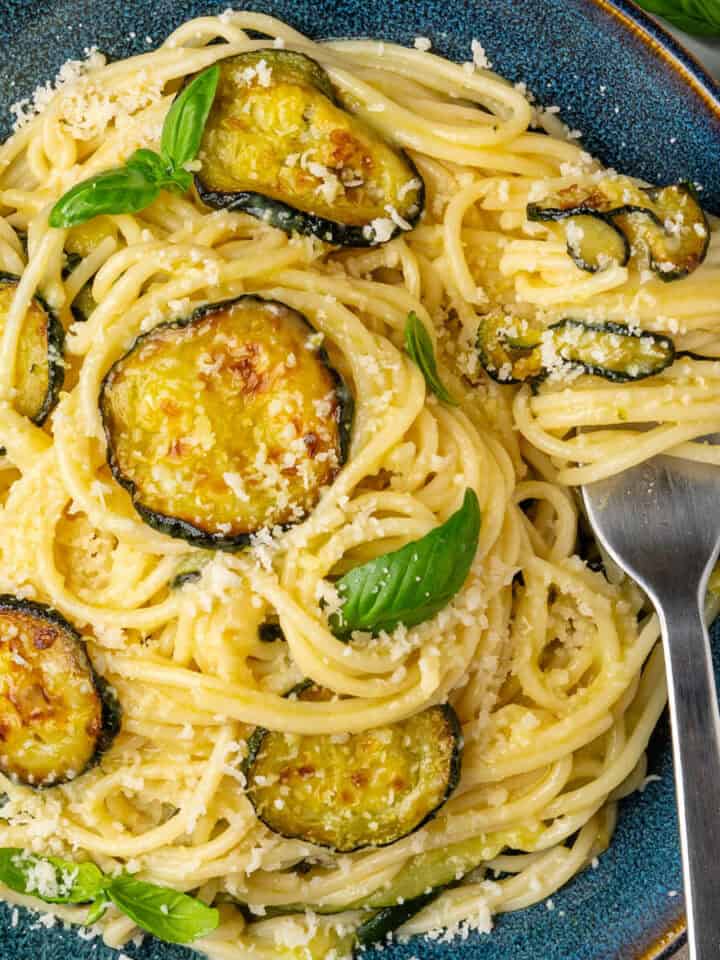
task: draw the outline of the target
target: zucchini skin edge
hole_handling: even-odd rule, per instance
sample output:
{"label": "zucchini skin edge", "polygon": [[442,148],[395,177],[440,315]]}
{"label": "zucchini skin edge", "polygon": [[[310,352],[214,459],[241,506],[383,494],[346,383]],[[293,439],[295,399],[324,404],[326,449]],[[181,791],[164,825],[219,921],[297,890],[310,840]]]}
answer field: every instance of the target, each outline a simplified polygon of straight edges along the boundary
{"label": "zucchini skin edge", "polygon": [[122,707],[110,684],[96,672],[87,654],[86,646],[76,628],[54,608],[38,602],[19,598],[9,594],[0,594],[0,615],[5,611],[28,613],[45,621],[53,626],[61,629],[75,641],[77,651],[87,670],[94,688],[101,702],[101,729],[97,739],[94,752],[84,768],[71,779],[60,779],[50,783],[37,783],[29,784],[8,774],[12,782],[18,782],[37,791],[51,789],[67,782],[74,782],[85,773],[99,764],[103,756],[111,746],[120,729],[122,720]]}
{"label": "zucchini skin edge", "polygon": [[[566,209],[558,208],[548,208],[542,209],[535,205],[528,205],[527,216],[531,222],[561,222],[575,217],[590,216],[599,220],[612,229],[621,239],[623,243],[624,253],[623,259],[619,262],[619,267],[624,267],[628,264],[631,254],[631,246],[626,236],[614,222],[611,214],[602,213],[591,208],[579,206],[575,208]],[[569,242],[565,242],[568,255],[579,269],[594,274],[600,272],[603,268],[599,266],[594,267],[582,258],[574,253]]]}
{"label": "zucchini skin edge", "polygon": [[[38,426],[42,426],[57,402],[59,393],[63,386],[65,373],[63,360],[65,337],[65,331],[57,315],[44,298],[36,292],[32,296],[40,305],[47,315],[48,369],[48,386],[42,406],[36,416],[31,418],[31,422]],[[11,283],[17,285],[21,278],[14,274],[0,270],[0,283]]]}
{"label": "zucchini skin edge", "polygon": [[[255,191],[220,191],[205,186],[199,174],[194,174],[194,185],[200,200],[212,209],[225,209],[235,212],[244,212],[290,235],[294,233],[315,237],[332,245],[342,246],[373,247],[383,245],[374,242],[363,234],[363,226],[349,225],[300,210],[290,204]],[[317,61],[305,54],[299,54],[319,73],[312,79],[312,85],[335,106],[349,113],[342,104],[325,70]],[[412,218],[404,217],[413,229],[417,225],[424,211],[426,190],[424,181],[411,157],[403,149],[394,147],[408,166],[413,177],[419,181],[420,186],[417,190],[417,212]],[[255,52],[268,55],[273,58],[280,52],[273,47]],[[404,231],[396,224],[391,239]],[[191,81],[188,77],[179,92]]]}
{"label": "zucchini skin edge", "polygon": [[[614,383],[623,383],[640,381],[657,375],[672,364],[678,356],[673,341],[665,335],[643,330],[641,336],[648,336],[663,343],[668,350],[668,358],[664,364],[653,371],[632,376],[579,362],[567,361],[571,365],[589,375],[597,376]],[[567,318],[548,326],[547,330],[553,330],[569,322],[587,329],[625,336],[630,335],[626,326],[610,321],[599,323],[588,323]],[[488,369],[482,361],[484,352],[480,342],[481,338],[478,332],[477,347],[482,367],[490,378],[501,385],[528,383],[535,389],[549,376],[549,372],[544,370],[536,376],[524,380],[513,378],[502,379],[497,375],[497,371]]]}
{"label": "zucchini skin edge", "polygon": [[[450,762],[445,793],[439,803],[419,822],[409,830],[384,843],[377,844],[369,843],[360,844],[353,848],[341,850],[343,854],[350,853],[369,848],[377,849],[391,845],[401,839],[414,833],[433,819],[450,797],[458,785],[460,779],[462,762],[463,735],[459,719],[455,711],[448,702],[441,704],[436,704],[424,709],[438,708],[442,710],[443,716],[448,724],[454,743],[453,751]],[[249,780],[252,768],[266,736],[272,731],[258,726],[247,739],[248,753],[242,765],[242,771]],[[273,833],[286,839],[304,839],[300,835],[280,833],[259,814],[249,794],[246,793],[259,820]],[[306,680],[297,685],[286,695],[297,694],[308,687],[314,685],[312,681]],[[336,851],[332,845],[313,841],[313,845]]]}
{"label": "zucchini skin edge", "polygon": [[[577,216],[595,216],[607,223],[623,236],[626,242],[627,258],[621,266],[627,265],[631,251],[630,243],[622,230],[613,222],[615,217],[633,214],[642,214],[648,217],[660,230],[664,230],[664,224],[653,211],[638,204],[624,204],[605,212],[580,204],[573,208],[542,208],[537,204],[529,204],[527,208],[527,218],[534,222],[550,221],[557,222]],[[684,180],[667,186],[682,187],[695,202],[702,215],[703,224],[706,232],[703,245],[697,260],[697,267],[704,262],[709,248],[711,233],[707,217],[700,202],[699,193],[692,182]],[[696,267],[685,268],[680,266],[676,270],[666,271],[654,269],[652,255],[650,259],[651,267],[658,278],[665,282],[672,282],[690,275]],[[655,201],[659,193],[667,187],[657,186],[640,188],[642,192],[646,193],[651,201]],[[568,254],[580,269],[587,269],[572,253],[568,244]],[[587,270],[594,274],[596,270]]]}
{"label": "zucchini skin edge", "polygon": [[[106,387],[116,367],[146,339],[160,329],[174,328],[181,329],[201,320],[207,315],[230,308],[236,303],[251,300],[261,304],[276,304],[296,314],[306,325],[311,333],[317,332],[302,313],[279,301],[263,298],[254,294],[244,294],[237,297],[202,305],[185,318],[161,323],[135,338],[126,352],[113,363],[101,382],[99,394],[99,404],[106,440],[106,460],[114,478],[130,495],[134,508],[144,522],[153,529],[170,536],[181,539],[198,547],[233,552],[246,548],[251,544],[252,533],[243,533],[232,536],[209,533],[188,521],[152,510],[139,501],[136,483],[124,475],[116,459],[111,436],[103,411],[103,400]],[[339,440],[338,470],[346,463],[350,445],[354,406],[353,396],[344,380],[330,363],[326,350],[321,346],[315,351],[320,361],[330,373],[335,383],[335,391],[338,403],[337,417]],[[289,529],[293,524],[285,524],[282,529]]]}
{"label": "zucchini skin edge", "polygon": [[[202,202],[215,209],[224,209],[234,212],[243,212],[287,233],[311,236],[335,246],[368,247],[377,247],[407,232],[397,225],[388,241],[376,242],[364,234],[365,225],[360,226],[345,224],[303,211],[285,202],[254,191],[218,191],[205,187],[197,173],[194,179],[197,192]],[[424,211],[425,201],[425,184],[411,158],[403,151],[400,151],[412,174],[421,184],[417,191],[417,211],[412,218],[405,218],[412,228],[417,225]]]}

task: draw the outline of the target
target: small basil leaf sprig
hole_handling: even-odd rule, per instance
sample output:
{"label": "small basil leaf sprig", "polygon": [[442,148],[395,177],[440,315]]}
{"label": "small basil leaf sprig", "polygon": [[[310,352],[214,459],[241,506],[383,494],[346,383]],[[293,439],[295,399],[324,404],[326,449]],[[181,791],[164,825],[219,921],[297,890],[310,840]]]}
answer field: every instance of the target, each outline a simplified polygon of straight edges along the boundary
{"label": "small basil leaf sprig", "polygon": [[442,524],[421,538],[395,551],[378,557],[346,573],[335,585],[342,602],[340,609],[330,617],[331,630],[341,639],[347,639],[353,631],[390,632],[400,624],[412,626],[429,619],[446,606],[464,584],[476,554],[481,524],[481,514],[476,494],[468,488],[461,507]]}
{"label": "small basil leaf sprig", "polygon": [[77,184],[63,195],[52,208],[49,218],[49,226],[57,228],[71,227],[103,214],[135,213],[145,208],[156,199],[162,188],[184,193],[192,185],[192,176],[187,167],[196,157],[208,115],[214,99],[219,78],[219,68],[216,64],[201,73],[191,81],[174,101],[163,123],[160,153],[144,148],[134,152],[124,166],[106,171]]}
{"label": "small basil leaf sprig", "polygon": [[90,862],[79,864],[53,857],[41,858],[25,853],[20,848],[1,848],[0,853],[0,882],[18,893],[36,896],[48,903],[58,903],[81,904],[93,901],[101,894],[105,877],[96,865]]}
{"label": "small basil leaf sprig", "polygon": [[0,853],[0,882],[16,892],[34,896],[47,903],[91,904],[86,923],[91,924],[99,920],[108,905],[112,903],[144,930],[167,942],[176,943],[189,943],[212,932],[219,926],[219,912],[195,898],[172,889],[141,881],[130,875],[107,876],[94,864],[89,862],[77,864],[51,857],[44,858],[25,853],[19,848],[1,848]]}
{"label": "small basil leaf sprig", "polygon": [[662,16],[675,26],[692,34],[705,35],[720,35],[720,0],[638,0],[639,5],[649,12]]}
{"label": "small basil leaf sprig", "polygon": [[141,928],[154,934],[161,939],[173,943],[186,943],[208,934],[218,927],[219,919],[218,911],[205,905],[200,900],[174,890],[138,880],[129,875],[124,874],[112,879],[106,889],[107,895],[114,904]]}
{"label": "small basil leaf sprig", "polygon": [[432,341],[424,325],[414,312],[409,312],[407,319],[404,332],[406,352],[422,372],[428,387],[440,400],[447,404],[456,406],[457,404],[444,385],[438,374]]}

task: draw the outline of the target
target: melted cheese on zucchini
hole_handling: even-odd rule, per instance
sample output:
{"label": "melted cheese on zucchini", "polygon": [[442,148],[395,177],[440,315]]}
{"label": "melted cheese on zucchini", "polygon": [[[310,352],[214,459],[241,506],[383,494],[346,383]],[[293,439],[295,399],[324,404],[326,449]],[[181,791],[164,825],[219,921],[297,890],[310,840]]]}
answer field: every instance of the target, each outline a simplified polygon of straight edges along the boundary
{"label": "melted cheese on zucchini", "polygon": [[188,320],[162,325],[139,338],[128,353],[113,366],[103,385],[101,402],[111,465],[117,480],[131,491],[136,507],[147,522],[168,533],[205,545],[242,546],[259,529],[299,521],[313,508],[323,488],[334,479],[343,458],[342,420],[345,398],[340,379],[328,363],[318,336],[301,315],[282,304],[250,297],[199,308]]}
{"label": "melted cheese on zucchini", "polygon": [[32,785],[50,786],[73,778],[83,772],[95,755],[103,726],[103,702],[95,683],[92,670],[79,637],[69,625],[47,608],[11,597],[1,597],[0,602],[0,770],[13,778]]}

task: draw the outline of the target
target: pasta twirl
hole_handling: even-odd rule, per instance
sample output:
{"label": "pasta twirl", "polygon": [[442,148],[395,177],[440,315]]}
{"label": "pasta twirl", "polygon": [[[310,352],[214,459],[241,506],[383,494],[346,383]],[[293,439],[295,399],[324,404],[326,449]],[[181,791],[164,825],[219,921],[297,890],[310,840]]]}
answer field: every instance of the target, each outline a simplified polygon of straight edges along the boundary
{"label": "pasta twirl", "polygon": [[[492,915],[543,901],[610,843],[620,797],[644,785],[646,744],[666,701],[657,622],[632,584],[586,565],[591,555],[571,486],[609,475],[658,452],[705,460],[720,456],[699,440],[720,427],[719,261],[714,229],[706,262],[692,275],[671,284],[631,262],[590,273],[580,270],[553,229],[527,220],[526,205],[562,190],[590,188],[608,174],[514,86],[484,69],[467,70],[432,53],[374,41],[313,42],[279,21],[257,13],[232,12],[185,23],[154,51],[106,65],[97,54],[0,148],[0,269],[18,276],[0,345],[1,591],[52,605],[82,632],[94,667],[113,687],[123,707],[123,729],[98,766],[53,790],[35,791],[1,776],[0,845],[95,862],[106,872],[125,870],[221,904],[220,927],[192,945],[212,960],[341,954],[363,915],[348,909],[435,855],[483,850],[463,884],[449,888],[398,930],[406,936],[464,924],[489,931]],[[354,397],[354,420],[348,460],[301,523],[255,534],[247,550],[210,552],[147,526],[109,470],[99,394],[108,371],[142,333],[210,304],[248,294],[277,301],[308,317]],[[417,226],[380,245],[340,248],[279,230],[245,212],[209,209],[194,194],[165,191],[144,211],[99,217],[85,228],[51,229],[47,212],[70,186],[159,143],[163,119],[184,79],[230,56],[271,48],[303,52],[324,67],[344,105],[408,154],[425,186],[425,213]],[[311,843],[274,834],[258,820],[246,794],[242,763],[251,729],[342,738],[401,720],[449,700],[461,721],[464,746],[460,784],[435,817],[418,830],[386,846],[337,855]],[[476,492],[482,517],[477,553],[464,586],[432,620],[348,644],[335,637],[327,620],[337,576],[423,536],[458,510],[468,489]],[[519,320],[614,322],[670,336],[680,357],[654,378],[619,385],[585,374],[547,379],[538,390],[495,382],[482,372],[475,343],[481,317],[497,306]],[[66,328],[64,389],[45,427],[17,412],[18,344],[33,296],[39,291]],[[424,324],[438,359],[438,373],[457,406],[438,401],[403,348],[408,314]],[[118,948],[138,932],[113,906],[100,922],[105,942]],[[338,696],[324,702],[284,696],[305,677]],[[92,296],[88,319],[78,320],[70,308],[83,288]],[[287,642],[262,642],[258,628],[270,619]],[[83,907],[47,907],[69,922],[83,922]],[[3,899],[36,907],[38,901],[3,889]]]}

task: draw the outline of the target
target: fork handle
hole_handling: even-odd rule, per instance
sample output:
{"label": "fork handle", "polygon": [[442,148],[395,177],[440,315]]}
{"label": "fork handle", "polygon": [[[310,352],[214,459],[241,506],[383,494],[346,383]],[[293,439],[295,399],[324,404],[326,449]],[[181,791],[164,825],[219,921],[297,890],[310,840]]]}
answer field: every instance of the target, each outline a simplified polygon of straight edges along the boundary
{"label": "fork handle", "polygon": [[720,955],[720,717],[708,634],[701,611],[701,602],[697,596],[690,602],[684,597],[676,596],[658,606],[665,650],[676,784],[690,955],[691,960],[717,960]]}

